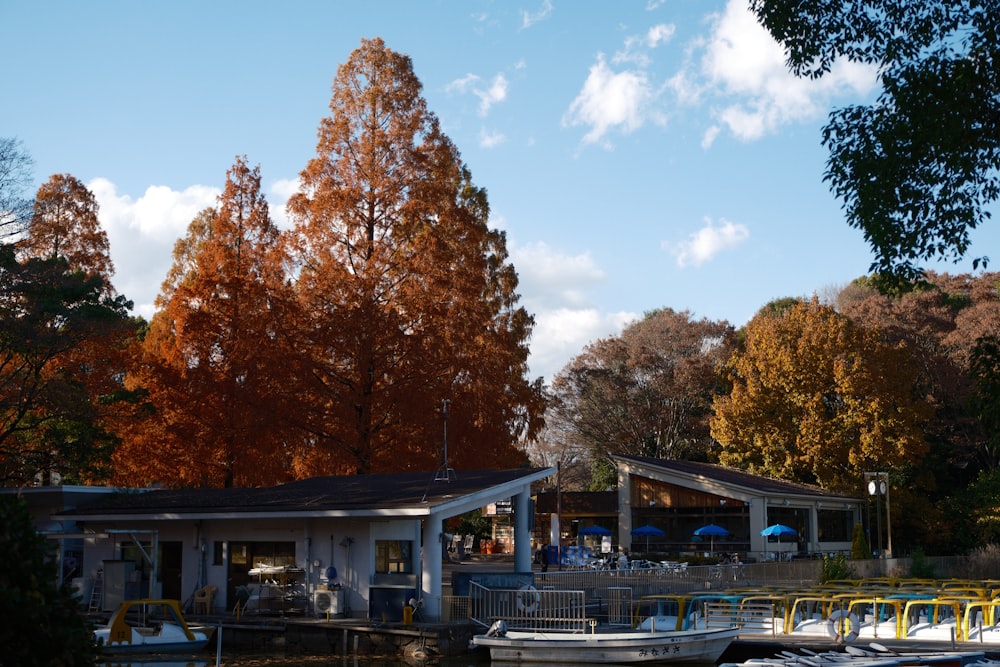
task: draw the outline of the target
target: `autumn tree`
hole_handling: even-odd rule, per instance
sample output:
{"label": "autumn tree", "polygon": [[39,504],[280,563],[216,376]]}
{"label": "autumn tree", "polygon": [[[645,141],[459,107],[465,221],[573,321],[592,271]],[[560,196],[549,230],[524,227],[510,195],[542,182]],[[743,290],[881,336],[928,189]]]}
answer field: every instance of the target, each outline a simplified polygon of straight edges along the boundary
{"label": "autumn tree", "polygon": [[610,454],[625,454],[670,459],[704,459],[711,446],[708,425],[713,397],[719,388],[717,380],[719,370],[729,355],[733,330],[727,323],[693,319],[690,313],[662,309],[648,313],[617,336],[602,339],[590,345],[557,375],[552,388],[559,405],[570,412],[576,438],[588,448],[594,460],[607,460]]}
{"label": "autumn tree", "polygon": [[526,361],[533,318],[517,304],[517,275],[507,260],[505,235],[488,227],[489,208],[485,191],[473,184],[470,172],[421,96],[421,85],[407,56],[389,50],[380,39],[366,40],[336,72],[329,116],[321,121],[316,155],[301,174],[301,191],[290,199],[288,209],[295,225],[289,239],[298,296],[305,316],[304,343],[312,364],[301,411],[310,432],[309,446],[300,459],[300,474],[431,469],[442,460],[446,405],[449,463],[459,467],[517,466],[525,459],[514,444],[538,429],[542,406],[541,380],[528,381]]}
{"label": "autumn tree", "polygon": [[33,161],[21,142],[17,139],[0,137],[0,238],[9,241],[21,236],[29,221],[32,209],[32,200],[26,194],[31,187]]}
{"label": "autumn tree", "polygon": [[863,231],[876,256],[872,270],[909,279],[920,275],[922,261],[963,258],[971,246],[970,232],[986,222],[1000,192],[1000,101],[997,84],[1000,68],[1000,32],[996,28],[1000,5],[996,0],[831,0],[817,4],[788,0],[751,0],[750,6],[760,22],[785,49],[788,65],[794,74],[817,79],[827,74],[840,58],[874,66],[882,89],[874,103],[854,105],[833,111],[823,132],[823,142],[830,152],[825,177],[834,193],[844,201],[848,224]]}
{"label": "autumn tree", "polygon": [[113,291],[111,280],[114,270],[108,238],[98,219],[99,206],[92,192],[76,178],[68,174],[56,174],[39,188],[35,198],[33,212],[27,236],[17,244],[22,255],[41,258],[64,257],[71,268],[92,276],[100,276],[105,282],[106,289]]}
{"label": "autumn tree", "polygon": [[150,415],[127,428],[126,441],[114,458],[120,483],[143,485],[155,481],[182,486],[260,486],[286,481],[296,432],[287,419],[294,411],[288,402],[295,389],[296,355],[287,329],[294,318],[291,295],[285,280],[279,233],[260,188],[260,168],[249,168],[244,158],[238,158],[227,174],[225,189],[216,208],[205,211],[190,224],[187,236],[176,244],[173,265],[157,303],[157,309],[128,382],[148,392]]}
{"label": "autumn tree", "polygon": [[929,414],[914,392],[916,377],[906,347],[886,345],[877,330],[861,328],[815,300],[801,303],[780,316],[761,312],[747,324],[745,348],[732,356],[725,368],[732,382],[731,394],[717,396],[710,431],[721,447],[719,463],[774,477],[817,485],[842,493],[858,493],[863,471],[897,467],[920,459],[928,449],[920,431]]}
{"label": "autumn tree", "polygon": [[[984,467],[992,470],[1000,461],[985,439],[987,431],[972,408],[977,392],[972,355],[980,340],[995,335],[1000,329],[1000,274],[993,273],[952,275],[928,272],[923,279],[904,290],[895,289],[890,293],[870,288],[865,296],[858,294],[841,307],[841,312],[862,326],[878,326],[889,344],[903,343],[911,350],[918,374],[918,388],[935,413],[925,430],[930,443],[940,442],[943,449],[942,458],[933,464],[939,472],[960,467],[965,477]],[[945,485],[952,486],[950,479]]]}

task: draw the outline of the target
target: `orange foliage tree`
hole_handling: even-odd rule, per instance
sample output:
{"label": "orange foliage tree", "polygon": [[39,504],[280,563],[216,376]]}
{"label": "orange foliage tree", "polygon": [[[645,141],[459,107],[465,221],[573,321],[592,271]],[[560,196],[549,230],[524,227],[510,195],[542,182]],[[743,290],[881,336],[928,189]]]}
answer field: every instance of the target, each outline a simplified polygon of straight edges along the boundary
{"label": "orange foliage tree", "polygon": [[366,40],[336,72],[329,116],[321,121],[317,153],[301,174],[301,188],[287,206],[295,225],[288,239],[303,316],[302,339],[311,364],[301,415],[311,437],[299,460],[298,474],[353,473],[432,468],[442,460],[446,404],[449,463],[457,467],[516,466],[525,460],[516,443],[539,427],[543,401],[541,380],[527,380],[527,343],[534,321],[517,303],[517,276],[507,259],[504,234],[489,229],[486,192],[475,186],[454,145],[441,131],[437,118],[427,108],[409,58],[388,49],[380,39]]}
{"label": "orange foliage tree", "polygon": [[285,281],[279,236],[260,188],[259,168],[249,168],[244,158],[238,158],[227,174],[226,186],[217,207],[203,212],[190,224],[187,237],[175,244],[174,263],[157,302],[158,308],[132,368],[130,383],[147,391],[150,411],[145,418],[122,426],[127,441],[114,455],[119,484],[141,484],[154,481],[177,486],[252,486],[272,484],[287,480],[295,430],[288,424],[286,397],[294,393],[295,355],[284,327],[291,318],[291,296]]}
{"label": "orange foliage tree", "polygon": [[861,488],[862,472],[918,462],[928,449],[920,430],[930,415],[926,405],[915,395],[916,371],[905,345],[887,345],[877,329],[863,328],[816,301],[798,303],[782,313],[761,312],[747,325],[745,349],[733,355],[726,367],[732,381],[731,394],[717,397],[710,430],[721,446],[720,463],[779,478],[813,484],[844,493],[855,493]]}
{"label": "orange foliage tree", "polygon": [[98,219],[99,206],[93,194],[78,179],[68,174],[56,174],[38,189],[34,205],[34,211],[27,236],[17,244],[22,256],[45,258],[54,257],[65,257],[71,269],[80,271],[90,276],[98,275],[104,279],[108,290],[112,290],[111,278],[114,272],[108,238]]}

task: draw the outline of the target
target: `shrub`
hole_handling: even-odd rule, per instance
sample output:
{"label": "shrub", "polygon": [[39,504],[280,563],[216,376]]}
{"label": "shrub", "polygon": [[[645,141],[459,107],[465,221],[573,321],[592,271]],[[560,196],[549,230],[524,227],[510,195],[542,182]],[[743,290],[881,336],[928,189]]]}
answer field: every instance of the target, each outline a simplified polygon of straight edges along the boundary
{"label": "shrub", "polygon": [[927,562],[925,555],[922,549],[917,549],[912,553],[909,577],[921,579],[933,579],[937,578],[934,564]]}
{"label": "shrub", "polygon": [[859,522],[854,525],[852,536],[851,555],[851,560],[860,560],[872,558],[871,550],[863,527]]}
{"label": "shrub", "polygon": [[1000,569],[1000,546],[993,544],[987,544],[970,552],[966,558],[961,576],[974,579],[986,579],[995,578],[997,573]]}
{"label": "shrub", "polygon": [[821,577],[821,582],[826,582],[831,580],[846,579],[856,579],[857,575],[850,566],[846,557],[841,553],[831,557],[824,555],[823,559]]}

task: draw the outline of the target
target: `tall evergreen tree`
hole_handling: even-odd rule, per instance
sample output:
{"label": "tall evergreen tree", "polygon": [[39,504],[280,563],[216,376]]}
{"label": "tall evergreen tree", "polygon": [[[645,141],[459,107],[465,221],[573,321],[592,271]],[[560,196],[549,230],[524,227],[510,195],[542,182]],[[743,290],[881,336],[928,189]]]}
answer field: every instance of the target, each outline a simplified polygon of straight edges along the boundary
{"label": "tall evergreen tree", "polygon": [[16,496],[0,495],[0,619],[0,644],[3,648],[2,664],[9,667],[89,667],[95,664],[97,653],[91,628],[67,582],[59,586],[54,554],[44,539],[36,533],[30,513],[24,500]]}

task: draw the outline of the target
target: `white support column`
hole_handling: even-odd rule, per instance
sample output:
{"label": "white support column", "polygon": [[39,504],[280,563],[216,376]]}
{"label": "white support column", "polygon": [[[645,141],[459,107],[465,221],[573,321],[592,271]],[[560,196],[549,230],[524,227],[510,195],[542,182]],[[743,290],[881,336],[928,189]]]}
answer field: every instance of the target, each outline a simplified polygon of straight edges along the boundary
{"label": "white support column", "polygon": [[819,508],[816,504],[810,507],[810,520],[808,528],[808,534],[806,538],[807,549],[811,552],[817,552],[822,551],[819,542]]}
{"label": "white support column", "polygon": [[531,520],[531,508],[529,490],[524,491],[512,496],[512,502],[514,514],[514,572],[531,572],[531,544],[529,527]]}
{"label": "white support column", "polygon": [[442,575],[442,536],[443,522],[437,514],[431,514],[423,523],[422,537],[423,549],[423,563],[421,595],[423,600],[423,613],[426,618],[436,620],[441,619]]}
{"label": "white support column", "polygon": [[619,516],[618,527],[619,533],[617,537],[619,547],[631,548],[632,513],[631,500],[631,478],[627,469],[622,464],[618,464],[618,498]]}

